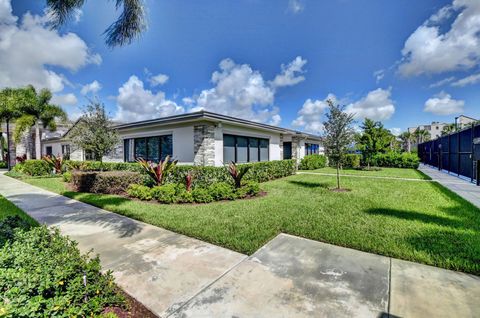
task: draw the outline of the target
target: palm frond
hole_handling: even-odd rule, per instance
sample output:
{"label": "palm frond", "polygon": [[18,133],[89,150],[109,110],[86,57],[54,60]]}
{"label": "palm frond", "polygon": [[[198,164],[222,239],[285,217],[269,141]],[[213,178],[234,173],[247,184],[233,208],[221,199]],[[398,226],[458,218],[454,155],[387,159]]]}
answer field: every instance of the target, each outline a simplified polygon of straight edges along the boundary
{"label": "palm frond", "polygon": [[15,128],[13,136],[14,140],[17,144],[21,139],[23,134],[35,124],[35,117],[31,115],[24,115],[22,116],[16,120],[15,124]]}
{"label": "palm frond", "polygon": [[47,0],[47,4],[48,12],[50,16],[50,23],[53,28],[59,28],[71,19],[75,11],[76,10],[81,8],[86,0]]}
{"label": "palm frond", "polygon": [[139,37],[142,32],[146,30],[146,21],[143,0],[117,0],[116,5],[117,9],[123,6],[123,10],[118,19],[108,27],[104,33],[106,37],[106,43],[109,47],[122,46],[130,43],[135,39]]}

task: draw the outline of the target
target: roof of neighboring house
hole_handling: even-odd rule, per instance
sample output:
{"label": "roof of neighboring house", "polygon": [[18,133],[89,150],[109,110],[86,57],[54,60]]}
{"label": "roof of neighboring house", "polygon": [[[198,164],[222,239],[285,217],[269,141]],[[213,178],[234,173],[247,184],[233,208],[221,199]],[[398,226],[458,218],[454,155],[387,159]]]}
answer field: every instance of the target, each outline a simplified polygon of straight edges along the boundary
{"label": "roof of neighboring house", "polygon": [[113,128],[120,129],[131,128],[154,125],[159,125],[189,122],[201,120],[205,120],[220,123],[230,123],[248,127],[272,131],[287,134],[294,134],[309,138],[317,139],[321,139],[320,136],[303,132],[280,127],[261,123],[238,118],[215,113],[201,110],[203,111],[195,112],[147,120],[117,125]]}
{"label": "roof of neighboring house", "polygon": [[462,118],[461,117],[473,120],[473,121],[477,121],[478,120],[472,117],[468,116],[461,114],[463,115],[458,116],[458,118]]}

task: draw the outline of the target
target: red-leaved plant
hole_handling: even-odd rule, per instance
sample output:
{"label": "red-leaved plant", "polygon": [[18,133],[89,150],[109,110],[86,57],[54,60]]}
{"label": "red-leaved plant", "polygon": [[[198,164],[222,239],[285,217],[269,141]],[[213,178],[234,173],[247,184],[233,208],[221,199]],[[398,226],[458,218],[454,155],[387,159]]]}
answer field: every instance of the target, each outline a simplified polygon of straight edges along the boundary
{"label": "red-leaved plant", "polygon": [[55,174],[61,174],[63,169],[63,161],[62,157],[57,157],[53,155],[48,155],[41,158],[49,165],[49,166],[51,170],[54,170]]}
{"label": "red-leaved plant", "polygon": [[246,165],[242,165],[238,166],[232,161],[228,166],[227,170],[231,176],[234,180],[235,186],[235,188],[240,188],[241,186],[241,182],[245,174],[247,173],[251,166]]}
{"label": "red-leaved plant", "polygon": [[25,153],[24,155],[20,156],[16,156],[16,161],[20,164],[21,164],[27,160],[27,157]]}
{"label": "red-leaved plant", "polygon": [[194,180],[192,173],[190,172],[189,171],[185,177],[185,181],[186,191],[189,192],[190,192],[192,188],[193,178]]}
{"label": "red-leaved plant", "polygon": [[137,161],[140,165],[145,171],[155,182],[158,186],[162,185],[167,174],[170,170],[174,168],[177,163],[177,160],[171,161],[168,155],[164,160],[160,160],[158,164],[155,164],[142,158],[137,159]]}

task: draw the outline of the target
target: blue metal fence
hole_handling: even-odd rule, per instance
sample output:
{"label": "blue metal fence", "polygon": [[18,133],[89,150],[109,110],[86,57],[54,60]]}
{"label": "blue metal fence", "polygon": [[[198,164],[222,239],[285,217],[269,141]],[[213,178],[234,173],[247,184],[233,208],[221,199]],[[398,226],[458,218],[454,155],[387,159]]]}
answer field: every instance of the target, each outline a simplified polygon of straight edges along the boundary
{"label": "blue metal fence", "polygon": [[418,144],[418,152],[421,162],[438,168],[440,170],[445,170],[456,175],[470,178],[471,182],[477,181],[477,185],[480,185],[479,175],[480,173],[480,158],[475,157],[475,147],[480,147],[480,145],[476,145],[480,136],[480,124],[471,127],[430,141]]}

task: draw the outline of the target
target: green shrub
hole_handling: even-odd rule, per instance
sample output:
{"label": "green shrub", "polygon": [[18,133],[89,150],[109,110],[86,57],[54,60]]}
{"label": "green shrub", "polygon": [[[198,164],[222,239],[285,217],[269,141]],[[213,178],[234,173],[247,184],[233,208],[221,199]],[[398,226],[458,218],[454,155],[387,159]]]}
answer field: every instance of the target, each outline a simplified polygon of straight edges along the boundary
{"label": "green shrub", "polygon": [[6,169],[8,166],[6,161],[0,161],[0,169]]}
{"label": "green shrub", "polygon": [[72,182],[72,173],[71,171],[67,171],[63,173],[62,176],[64,182],[68,182],[68,183]]}
{"label": "green shrub", "polygon": [[29,222],[17,215],[10,215],[0,220],[0,248],[8,241],[13,240],[14,236],[16,230],[21,229],[27,230],[31,228],[32,225]]}
{"label": "green shrub", "polygon": [[49,167],[48,163],[42,160],[27,160],[22,163],[15,165],[14,169],[16,172],[20,172],[25,174],[29,176],[44,176],[52,174],[53,171]]}
{"label": "green shrub", "polygon": [[378,154],[374,155],[372,159],[372,163],[376,166],[385,167],[410,168],[417,169],[419,165],[420,160],[417,154],[405,152],[404,153],[390,152],[383,154]]}
{"label": "green shrub", "polygon": [[217,201],[220,200],[234,200],[236,196],[235,195],[234,189],[231,184],[224,182],[220,182],[218,183],[212,184],[208,189],[209,194],[211,195],[213,199]]}
{"label": "green shrub", "polygon": [[[85,255],[81,255],[75,242],[61,235],[58,229],[52,231],[43,226],[27,231],[17,231],[13,241],[6,244],[0,250],[0,296],[2,300],[3,317],[93,317],[101,314],[106,307],[115,306],[124,307],[125,300],[117,291],[111,273],[102,274],[98,256],[92,259]],[[84,274],[86,282],[84,286]]]}
{"label": "green shrub", "polygon": [[132,197],[137,198],[141,200],[152,200],[153,196],[152,191],[152,189],[146,186],[138,184],[131,184],[127,189],[127,194]]}
{"label": "green shrub", "polygon": [[190,203],[194,202],[192,192],[189,192],[185,190],[183,190],[177,191],[176,195],[176,199],[178,203]]}
{"label": "green shrub", "polygon": [[140,184],[143,182],[143,178],[140,173],[128,171],[114,171],[94,172],[96,171],[88,172],[74,171],[72,174],[72,181],[73,185],[77,191],[94,193],[117,194],[125,193],[130,184]]}
{"label": "green shrub", "polygon": [[167,185],[160,186],[156,186],[152,188],[152,196],[157,200],[162,203],[171,204],[171,203],[175,203],[177,201],[176,194],[177,190],[177,186],[174,184],[165,184]]}
{"label": "green shrub", "polygon": [[246,182],[242,187],[246,189],[246,193],[251,196],[256,196],[258,195],[260,191],[260,187],[258,182],[252,181],[248,181],[250,182]]}
{"label": "green shrub", "polygon": [[213,201],[214,200],[207,189],[203,188],[196,188],[191,192],[192,194],[193,200],[198,203],[208,203]]}
{"label": "green shrub", "polygon": [[[346,154],[343,158],[341,163],[341,167],[344,168],[353,168],[355,169],[360,167],[361,159],[361,155],[357,154]],[[334,167],[336,167],[336,162],[333,160],[329,160],[329,166]]]}
{"label": "green shrub", "polygon": [[137,163],[119,162],[110,162],[88,161],[80,161],[66,160],[65,165],[68,170],[91,171],[124,171],[143,172],[143,168]]}
{"label": "green shrub", "polygon": [[324,155],[314,154],[312,155],[307,155],[303,158],[302,159],[299,166],[299,169],[304,170],[312,170],[324,168],[326,165],[326,158]]}

